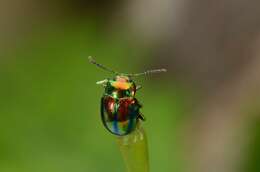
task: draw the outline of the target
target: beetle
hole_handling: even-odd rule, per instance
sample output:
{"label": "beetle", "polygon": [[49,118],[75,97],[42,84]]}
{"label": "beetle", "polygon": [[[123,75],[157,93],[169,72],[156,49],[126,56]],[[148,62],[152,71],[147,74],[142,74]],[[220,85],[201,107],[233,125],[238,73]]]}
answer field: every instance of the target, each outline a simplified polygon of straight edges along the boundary
{"label": "beetle", "polygon": [[105,90],[101,99],[100,109],[101,111],[101,117],[103,124],[107,130],[111,133],[115,135],[122,136],[127,135],[132,132],[136,128],[137,124],[140,120],[144,121],[145,119],[144,115],[139,111],[142,106],[135,97],[137,89],[138,91],[142,86],[136,86],[135,81],[131,78],[143,75],[147,75],[153,73],[166,72],[166,69],[161,69],[149,70],[142,73],[130,74],[126,74],[117,72],[108,68],[103,65],[98,63],[91,57],[89,57],[89,62],[104,70],[114,74],[114,78],[110,79],[106,79],[101,81],[95,82],[98,84],[103,86]]}

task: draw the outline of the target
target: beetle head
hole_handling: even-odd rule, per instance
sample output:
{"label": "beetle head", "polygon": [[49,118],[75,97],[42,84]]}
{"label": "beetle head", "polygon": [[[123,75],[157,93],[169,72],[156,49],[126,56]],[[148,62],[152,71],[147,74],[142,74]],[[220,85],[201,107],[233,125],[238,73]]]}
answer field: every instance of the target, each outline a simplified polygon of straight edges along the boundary
{"label": "beetle head", "polygon": [[133,80],[131,80],[128,76],[120,75],[119,75],[114,78],[114,79],[110,81],[110,85],[113,89],[113,94],[116,94],[118,98],[125,97],[130,97],[135,95],[136,91],[136,86]]}

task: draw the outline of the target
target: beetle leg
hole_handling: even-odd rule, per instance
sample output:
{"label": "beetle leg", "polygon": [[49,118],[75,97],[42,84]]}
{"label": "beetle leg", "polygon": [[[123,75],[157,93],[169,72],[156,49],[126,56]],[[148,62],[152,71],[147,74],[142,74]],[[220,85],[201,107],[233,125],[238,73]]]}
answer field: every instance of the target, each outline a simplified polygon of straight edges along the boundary
{"label": "beetle leg", "polygon": [[138,90],[142,88],[142,86],[141,85],[137,85],[136,90]]}
{"label": "beetle leg", "polygon": [[144,107],[143,106],[137,99],[135,99],[137,103],[137,104],[139,107],[140,108]]}
{"label": "beetle leg", "polygon": [[100,81],[96,82],[96,84],[106,86],[106,85],[108,81],[108,79],[107,79]]}
{"label": "beetle leg", "polygon": [[145,116],[141,113],[139,113],[138,118],[142,120],[142,121],[146,121],[146,120]]}

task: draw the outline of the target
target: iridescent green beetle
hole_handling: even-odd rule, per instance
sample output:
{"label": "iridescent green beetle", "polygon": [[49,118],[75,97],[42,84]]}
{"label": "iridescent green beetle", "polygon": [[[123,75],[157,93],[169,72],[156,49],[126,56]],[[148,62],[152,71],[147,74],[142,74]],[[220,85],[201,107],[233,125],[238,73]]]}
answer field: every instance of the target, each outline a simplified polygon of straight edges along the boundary
{"label": "iridescent green beetle", "polygon": [[151,70],[141,73],[133,74],[129,74],[119,73],[108,68],[96,62],[93,58],[89,57],[89,61],[99,67],[114,74],[116,76],[112,79],[106,79],[96,83],[99,84],[104,85],[105,91],[101,99],[101,116],[103,124],[107,130],[113,134],[120,136],[126,135],[132,132],[135,128],[139,120],[145,120],[144,116],[140,112],[141,105],[135,97],[136,91],[142,87],[140,86],[136,86],[135,82],[131,78],[136,76],[145,75],[153,73],[166,72],[166,69],[161,69]]}

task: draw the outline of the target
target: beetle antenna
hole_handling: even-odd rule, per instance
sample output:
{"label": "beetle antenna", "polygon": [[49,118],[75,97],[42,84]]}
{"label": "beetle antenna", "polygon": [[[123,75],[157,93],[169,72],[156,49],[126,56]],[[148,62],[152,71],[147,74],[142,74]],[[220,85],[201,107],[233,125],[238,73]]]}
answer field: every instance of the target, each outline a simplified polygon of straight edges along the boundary
{"label": "beetle antenna", "polygon": [[119,74],[119,73],[111,69],[104,66],[104,65],[97,63],[90,55],[88,58],[90,63],[91,63],[104,70],[110,72],[114,74]]}
{"label": "beetle antenna", "polygon": [[143,75],[147,75],[155,73],[167,72],[167,70],[163,68],[162,69],[158,69],[150,70],[140,73],[130,74],[125,74],[128,76],[135,77]]}

